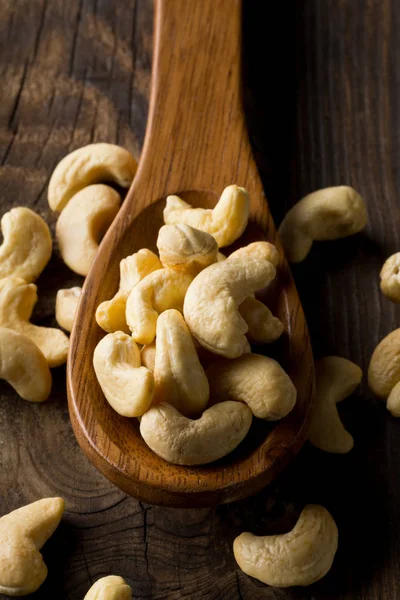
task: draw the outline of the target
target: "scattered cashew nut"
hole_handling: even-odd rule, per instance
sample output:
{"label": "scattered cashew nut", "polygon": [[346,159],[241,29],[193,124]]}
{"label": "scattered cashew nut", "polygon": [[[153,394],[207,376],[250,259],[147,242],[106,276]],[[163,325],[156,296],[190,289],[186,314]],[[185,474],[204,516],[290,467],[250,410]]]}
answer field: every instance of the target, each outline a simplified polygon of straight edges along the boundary
{"label": "scattered cashew nut", "polygon": [[391,412],[393,416],[400,416],[400,399],[399,395],[400,389],[398,385],[400,381],[400,327],[389,334],[378,344],[373,353],[370,362],[368,372],[368,380],[369,386],[375,395],[382,399],[387,399],[387,409]]}
{"label": "scattered cashew nut", "polygon": [[274,316],[267,306],[260,301],[253,297],[248,297],[240,304],[239,309],[240,314],[246,322],[248,327],[247,336],[250,341],[254,343],[271,343],[277,340],[282,334],[284,330],[284,326],[280,319]]}
{"label": "scattered cashew nut", "polygon": [[85,596],[84,600],[132,600],[132,591],[130,586],[126,583],[122,577],[116,576],[106,576],[96,581],[89,590]]}
{"label": "scattered cashew nut", "polygon": [[77,286],[67,289],[62,289],[58,290],[56,298],[56,306],[55,310],[57,323],[66,331],[71,332],[72,330],[74,320],[82,289],[83,288]]}
{"label": "scattered cashew nut", "polygon": [[400,252],[398,252],[389,257],[385,262],[381,270],[380,275],[381,282],[380,286],[384,295],[392,301],[396,303],[400,303]]}
{"label": "scattered cashew nut", "polygon": [[387,400],[387,408],[391,414],[395,417],[400,417],[400,380],[393,388],[390,393]]}
{"label": "scattered cashew nut", "polygon": [[208,233],[192,227],[184,223],[172,225],[164,225],[160,230],[158,235],[157,244],[161,261],[164,267],[177,268],[177,269],[190,270],[195,275],[203,269],[213,263],[217,261],[218,246],[214,237]]}

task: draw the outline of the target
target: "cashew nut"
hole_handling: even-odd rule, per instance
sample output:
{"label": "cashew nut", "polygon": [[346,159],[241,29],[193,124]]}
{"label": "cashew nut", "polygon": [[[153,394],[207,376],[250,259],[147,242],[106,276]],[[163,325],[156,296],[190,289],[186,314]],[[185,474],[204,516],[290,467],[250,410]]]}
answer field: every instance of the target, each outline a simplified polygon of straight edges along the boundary
{"label": "cashew nut", "polygon": [[389,334],[378,344],[373,353],[370,362],[368,372],[368,380],[369,386],[375,395],[382,399],[386,399],[394,387],[400,380],[400,327]]}
{"label": "cashew nut", "polygon": [[270,283],[275,276],[276,270],[271,262],[245,255],[212,264],[199,274],[190,285],[187,291],[184,302],[184,317],[191,332],[201,345],[213,352],[229,358],[235,358],[251,350],[246,335],[248,327],[238,308],[246,298]]}
{"label": "cashew nut", "polygon": [[151,344],[145,345],[141,348],[140,352],[141,358],[141,364],[148,369],[154,373],[155,364],[156,350],[156,343],[154,340]]}
{"label": "cashew nut", "polygon": [[[250,256],[262,260],[266,260],[270,262],[277,268],[280,260],[280,256],[278,251],[274,245],[268,242],[264,241],[257,241],[259,242],[254,242],[240,248],[232,253],[228,258],[231,260],[237,258]],[[221,253],[219,253],[222,257]]]}
{"label": "cashew nut", "polygon": [[272,314],[268,307],[254,297],[248,297],[240,304],[239,309],[240,314],[246,322],[248,327],[247,336],[250,341],[254,343],[271,343],[275,341],[280,337],[284,330],[284,325],[280,320]]}
{"label": "cashew nut", "polygon": [[48,363],[49,367],[56,367],[66,362],[67,357],[69,340],[65,333],[58,329],[54,328],[35,326],[29,322],[34,306],[37,300],[37,286],[32,283],[28,284],[22,279],[13,277],[9,277],[0,280],[0,327],[5,327],[13,330],[25,335],[35,343],[43,354]]}
{"label": "cashew nut", "polygon": [[145,345],[152,342],[156,334],[156,327],[158,315],[164,311],[172,308],[183,312],[183,304],[186,292],[194,276],[188,272],[174,269],[163,268],[149,274],[133,288],[128,297],[126,305],[126,320],[135,341]]}
{"label": "cashew nut", "polygon": [[306,196],[288,211],[279,228],[279,234],[287,257],[290,262],[300,262],[305,259],[311,248],[313,241],[333,240],[357,233],[363,229],[367,222],[367,214],[366,207],[362,198],[354,189],[348,186],[338,186],[319,190]]}
{"label": "cashew nut", "polygon": [[30,340],[27,336],[7,328],[0,327],[0,379],[6,380],[15,390],[19,396],[26,400],[33,402],[42,402],[47,399],[51,391],[52,379],[49,367],[45,358],[35,343]]}
{"label": "cashew nut", "polygon": [[216,206],[212,209],[192,208],[191,205],[182,200],[177,196],[169,196],[166,202],[166,206],[164,210],[164,222],[167,224],[185,223],[195,228],[206,232],[212,235],[216,240],[219,247],[228,246],[241,236],[247,225],[249,214],[249,197],[246,190],[235,185],[229,185],[223,192]]}
{"label": "cashew nut", "polygon": [[64,509],[64,499],[55,497],[42,499],[20,508],[0,518],[0,593],[12,596],[21,596],[33,593],[41,586],[47,576],[47,568],[39,550],[52,535],[60,523]]}
{"label": "cashew nut", "polygon": [[200,414],[207,405],[209,397],[209,385],[203,368],[200,363],[192,337],[180,312],[172,309],[161,313],[157,321],[157,339],[154,371],[155,391],[154,404],[165,401],[178,409],[181,414],[188,417],[194,417]]}
{"label": "cashew nut", "polygon": [[220,360],[210,366],[206,372],[210,386],[210,394],[212,401],[217,402],[224,400],[234,400],[246,403],[251,410],[254,416],[271,421],[276,421],[286,416],[293,408],[296,402],[297,392],[290,378],[279,364],[271,358],[255,354],[245,354],[233,360]]}
{"label": "cashew nut", "polygon": [[338,414],[336,404],[351,395],[359,385],[362,377],[362,371],[358,366],[346,359],[334,356],[330,356],[320,359],[316,364],[316,400],[313,408],[308,440],[316,447],[327,452],[343,454],[348,452],[353,448],[354,442],[353,438],[343,425]]}
{"label": "cashew nut", "polygon": [[61,257],[70,269],[79,274],[86,276],[96,255],[100,241],[117,214],[120,206],[121,199],[118,193],[110,187],[102,184],[96,184],[84,188],[72,197],[58,219],[56,227],[56,238],[58,242]]}
{"label": "cashew nut", "polygon": [[165,225],[160,229],[157,241],[157,246],[159,251],[160,259],[164,267],[176,268],[186,270],[190,270],[195,275],[203,269],[216,261],[218,250],[217,242],[212,235],[183,223],[174,225]]}
{"label": "cashew nut", "polygon": [[132,600],[132,591],[130,586],[126,583],[122,577],[116,576],[108,576],[100,579],[94,583],[85,596],[84,600]]}
{"label": "cashew nut", "polygon": [[395,417],[400,417],[400,380],[393,388],[390,393],[387,400],[387,408],[391,414]]}
{"label": "cashew nut", "polygon": [[62,211],[72,197],[78,192],[89,185],[101,182],[114,182],[124,188],[129,187],[135,175],[137,168],[137,163],[127,150],[116,145],[104,143],[97,143],[85,146],[74,151],[63,158],[54,171],[49,182],[48,193],[48,201],[51,209],[58,212]]}
{"label": "cashew nut", "polygon": [[264,583],[275,587],[308,586],[324,577],[331,568],[338,545],[338,532],[337,527],[330,513],[320,505],[307,505],[303,510],[293,530],[285,534],[266,536],[257,536],[247,532],[243,533],[234,540],[233,549],[235,558],[241,570]]}
{"label": "cashew nut", "polygon": [[400,303],[400,252],[398,252],[389,257],[384,264],[381,270],[380,275],[381,282],[380,286],[384,295],[392,301],[396,303]]}
{"label": "cashew nut", "polygon": [[56,319],[59,325],[68,332],[72,331],[73,324],[76,311],[80,297],[82,288],[77,286],[67,289],[62,289],[58,290],[56,298]]}
{"label": "cashew nut", "polygon": [[93,363],[97,379],[108,402],[118,414],[128,417],[135,417],[140,416],[150,407],[154,392],[154,376],[147,368],[141,366],[140,351],[133,339],[128,335],[122,332],[116,332],[107,335],[97,344],[93,357]]}
{"label": "cashew nut", "polygon": [[36,213],[26,207],[17,207],[4,214],[1,220],[1,229],[4,239],[3,243],[0,247],[0,278],[11,276],[21,277],[28,282],[36,280],[50,259],[52,251],[52,240],[49,228],[45,221]]}
{"label": "cashew nut", "polygon": [[117,331],[130,332],[126,320],[126,303],[130,292],[134,286],[152,272],[163,267],[163,266],[156,254],[147,249],[142,249],[132,255],[127,257],[120,262],[120,284],[118,292],[111,300],[102,302],[98,307],[96,313],[96,320],[99,326],[104,330],[109,333]]}
{"label": "cashew nut", "polygon": [[172,406],[165,402],[153,407],[141,417],[140,430],[145,443],[160,457],[173,464],[190,465],[201,465],[215,461],[233,451],[245,437],[251,425],[252,419],[252,413],[247,406],[239,402],[227,402],[217,404],[206,410],[198,420],[192,420],[182,415]]}

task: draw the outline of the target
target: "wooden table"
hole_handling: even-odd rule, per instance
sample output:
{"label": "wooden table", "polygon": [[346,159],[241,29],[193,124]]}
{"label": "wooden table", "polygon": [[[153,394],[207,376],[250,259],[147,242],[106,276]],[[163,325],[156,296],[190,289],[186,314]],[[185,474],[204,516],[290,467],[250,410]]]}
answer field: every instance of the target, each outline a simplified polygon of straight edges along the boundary
{"label": "wooden table", "polygon": [[[1,383],[0,424],[0,514],[44,496],[62,495],[68,508],[60,528],[43,550],[50,576],[32,599],[80,600],[97,577],[120,573],[132,586],[135,599],[170,600],[281,600],[298,599],[395,600],[400,598],[400,511],[398,507],[400,460],[400,425],[371,394],[364,383],[360,392],[342,404],[340,413],[355,439],[355,449],[347,456],[328,455],[306,446],[297,460],[275,485],[254,499],[209,510],[175,510],[143,505],[116,489],[95,470],[79,450],[69,422],[65,389],[65,368],[54,370],[54,389],[49,403],[33,405],[18,399],[7,384]],[[395,54],[399,52],[400,3],[390,0],[298,0],[294,3],[247,0],[244,18],[245,42],[245,97],[251,135],[273,215],[278,223],[289,206],[310,190],[342,183],[353,185],[366,199],[371,221],[363,234],[337,242],[316,244],[306,261],[294,269],[310,328],[316,357],[332,353],[352,359],[366,370],[370,354],[379,339],[400,324],[400,311],[379,292],[379,269],[385,257],[399,249],[400,206],[397,191],[400,180],[399,160],[400,90]],[[50,174],[59,160],[70,151],[89,142],[104,141],[122,144],[139,157],[147,116],[152,36],[152,3],[148,0],[0,0],[0,96],[0,199],[2,212],[22,204],[39,211],[54,228],[55,218],[47,206],[46,191]],[[231,540],[243,529],[265,534],[290,529],[304,503],[321,503],[332,512],[340,531],[339,551],[329,576],[308,589],[276,590],[250,579],[235,567]],[[38,281],[39,299],[34,322],[53,326],[56,289],[81,283],[63,264],[56,250],[48,268]]]}

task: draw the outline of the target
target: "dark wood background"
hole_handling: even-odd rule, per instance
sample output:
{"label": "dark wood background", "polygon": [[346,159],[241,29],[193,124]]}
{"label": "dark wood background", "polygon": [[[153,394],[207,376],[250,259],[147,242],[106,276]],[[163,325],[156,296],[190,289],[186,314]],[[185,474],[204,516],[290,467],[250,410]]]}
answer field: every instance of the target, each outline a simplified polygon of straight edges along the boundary
{"label": "dark wood background", "polygon": [[[80,600],[97,577],[118,573],[132,585],[134,599],[171,600],[287,600],[291,599],[400,600],[400,510],[398,506],[400,459],[400,424],[371,396],[364,381],[361,391],[343,403],[340,413],[355,439],[355,448],[348,456],[327,455],[306,445],[297,460],[275,485],[255,498],[233,505],[207,510],[175,510],[143,505],[116,489],[92,467],[78,448],[69,421],[65,389],[65,368],[55,370],[52,398],[43,405],[32,405],[17,398],[9,386],[1,381],[0,422],[0,514],[45,496],[62,495],[68,507],[62,524],[43,550],[50,576],[32,599]],[[332,353],[349,358],[366,370],[371,352],[379,339],[400,324],[400,311],[380,294],[378,273],[385,256],[400,249],[400,215],[397,191],[400,181],[400,79],[396,63],[400,48],[400,4],[394,0],[304,0],[283,2],[246,1],[244,18],[245,102],[251,136],[270,205],[277,224],[288,207],[308,191],[331,185],[349,183],[364,195],[371,219],[365,233],[346,240],[316,245],[305,262],[293,269],[307,315],[316,357]],[[46,189],[52,169],[66,153],[89,142],[104,141],[122,144],[139,157],[147,116],[152,39],[152,2],[148,0],[0,0],[0,211],[22,204],[35,209],[54,227],[55,219],[47,206]],[[236,568],[232,552],[232,539],[243,530],[272,534],[290,529],[304,503],[321,503],[331,511],[339,526],[339,550],[330,575],[308,589],[275,590],[247,577]],[[57,252],[38,282],[40,299],[34,317],[38,324],[54,324],[55,290],[81,282],[61,262]]]}

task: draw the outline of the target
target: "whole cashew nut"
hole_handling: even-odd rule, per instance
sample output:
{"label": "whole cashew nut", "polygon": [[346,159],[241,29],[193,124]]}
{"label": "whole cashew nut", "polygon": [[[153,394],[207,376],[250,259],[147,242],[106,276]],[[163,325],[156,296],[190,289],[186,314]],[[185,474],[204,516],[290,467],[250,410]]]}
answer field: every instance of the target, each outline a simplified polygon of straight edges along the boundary
{"label": "whole cashew nut", "polygon": [[118,414],[128,417],[138,417],[148,410],[152,402],[154,391],[154,380],[153,373],[141,366],[140,351],[133,339],[128,335],[122,332],[116,332],[107,335],[97,344],[93,357],[93,364],[97,379],[108,402]]}
{"label": "whole cashew nut", "polygon": [[147,445],[159,456],[170,463],[184,465],[200,465],[209,463],[219,459],[233,451],[245,437],[250,428],[252,420],[252,413],[247,406],[239,402],[223,402],[213,406],[205,411],[199,419],[192,420],[180,414],[177,409],[167,403],[163,403],[153,407],[141,417],[140,430],[143,438]]}
{"label": "whole cashew nut", "polygon": [[60,523],[64,509],[64,499],[55,497],[42,499],[20,508],[0,518],[0,593],[12,596],[21,596],[33,593],[41,586],[47,576],[47,568],[39,550],[52,535]]}
{"label": "whole cashew nut", "polygon": [[122,577],[116,576],[107,576],[96,581],[89,590],[85,596],[84,600],[132,600],[132,591],[130,586],[126,583]]}
{"label": "whole cashew nut", "polygon": [[218,250],[218,246],[216,241],[212,235],[183,223],[174,225],[164,225],[159,231],[157,242],[161,263],[166,267],[189,270],[195,275],[203,269],[216,261]]}
{"label": "whole cashew nut", "polygon": [[353,438],[343,425],[338,414],[336,404],[351,395],[361,382],[362,372],[358,366],[346,359],[334,356],[329,356],[321,359],[316,363],[316,400],[313,408],[308,440],[316,447],[327,452],[344,454],[348,452],[353,448],[354,442]]}
{"label": "whole cashew nut", "polygon": [[212,235],[216,240],[219,247],[228,246],[241,236],[247,226],[249,215],[249,197],[246,190],[235,185],[229,185],[223,192],[216,206],[212,209],[192,208],[191,205],[182,200],[177,196],[169,196],[166,202],[166,206],[164,210],[164,222],[167,224],[185,223],[195,228],[206,232]]}
{"label": "whole cashew nut", "polygon": [[50,394],[52,383],[52,378],[49,367],[45,358],[35,343],[31,341],[28,337],[10,329],[0,327],[0,379],[6,380],[15,390],[19,396],[26,400],[33,402],[42,402],[46,400]]}
{"label": "whole cashew nut", "polygon": [[284,330],[284,325],[280,320],[272,314],[268,307],[254,297],[248,297],[240,304],[239,309],[240,314],[246,322],[248,327],[247,336],[250,341],[254,343],[271,343],[277,340],[282,334]]}
{"label": "whole cashew nut", "polygon": [[156,344],[155,339],[151,344],[145,345],[141,348],[140,352],[141,358],[141,364],[147,368],[154,373],[155,364],[156,350]]}
{"label": "whole cashew nut", "polygon": [[38,347],[43,354],[48,363],[49,367],[56,367],[66,362],[67,357],[69,340],[65,333],[58,329],[33,325],[29,321],[35,304],[37,300],[37,286],[32,283],[28,284],[22,279],[13,277],[9,277],[0,280],[0,327],[8,328],[23,334],[32,340]]}
{"label": "whole cashew nut", "polygon": [[367,214],[366,207],[362,198],[354,189],[348,186],[338,186],[319,190],[306,196],[288,211],[279,228],[279,233],[288,261],[296,263],[305,259],[311,248],[313,241],[333,240],[355,234],[362,230],[367,222]]}
{"label": "whole cashew nut", "polygon": [[370,362],[368,372],[368,380],[369,386],[375,395],[382,399],[386,399],[394,387],[400,380],[400,327],[389,334],[378,344],[373,353]]}
{"label": "whole cashew nut", "polygon": [[118,193],[110,187],[102,184],[97,184],[86,187],[73,196],[62,212],[57,222],[56,229],[56,238],[58,242],[61,257],[70,269],[81,275],[86,276],[97,253],[100,241],[117,214],[120,206],[121,199]]}
{"label": "whole cashew nut", "polygon": [[137,164],[134,158],[127,150],[116,145],[104,143],[96,143],[85,146],[74,151],[62,159],[51,176],[48,189],[48,202],[51,209],[58,212],[62,211],[73,196],[78,192],[89,185],[101,182],[114,182],[124,188],[129,187],[136,173]]}
{"label": "whole cashew nut", "polygon": [[385,296],[395,303],[400,303],[400,252],[398,252],[389,257],[385,262],[381,270],[380,275],[381,282],[380,285],[382,291]]}
{"label": "whole cashew nut", "polygon": [[0,278],[11,276],[21,277],[28,282],[36,280],[50,259],[52,251],[52,240],[49,228],[45,221],[33,211],[24,207],[17,207],[4,214],[1,220],[1,230],[5,239],[0,247]]}
{"label": "whole cashew nut", "polygon": [[66,331],[71,332],[72,330],[74,320],[76,311],[82,291],[81,287],[76,286],[68,289],[62,289],[58,290],[56,298],[56,306],[55,310],[57,323]]}
{"label": "whole cashew nut", "polygon": [[293,530],[286,534],[266,536],[256,536],[247,532],[242,534],[235,539],[233,546],[234,556],[241,570],[268,585],[281,588],[295,586],[308,586],[324,577],[331,568],[338,545],[338,532],[337,527],[330,513],[320,505],[307,505],[302,512]]}
{"label": "whole cashew nut", "polygon": [[278,251],[276,247],[272,244],[268,242],[264,241],[257,241],[259,242],[254,242],[242,247],[230,254],[228,258],[230,260],[237,258],[245,257],[250,256],[262,260],[266,260],[270,262],[277,268],[280,261],[280,256]]}
{"label": "whole cashew nut", "polygon": [[393,388],[390,393],[387,400],[387,408],[391,414],[395,417],[400,417],[400,380]]}

